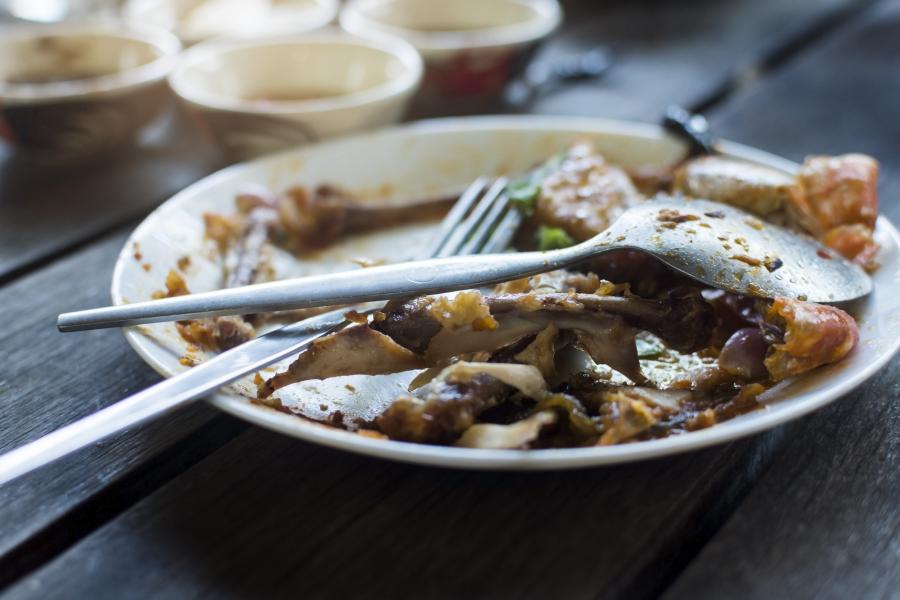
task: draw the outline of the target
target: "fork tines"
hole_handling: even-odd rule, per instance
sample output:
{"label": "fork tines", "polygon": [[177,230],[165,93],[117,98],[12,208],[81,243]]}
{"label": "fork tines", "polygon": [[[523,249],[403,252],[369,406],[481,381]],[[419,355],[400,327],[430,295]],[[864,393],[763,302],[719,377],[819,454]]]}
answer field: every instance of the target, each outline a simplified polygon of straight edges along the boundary
{"label": "fork tines", "polygon": [[469,186],[445,218],[430,249],[430,256],[437,257],[476,254],[482,252],[496,252],[504,250],[511,240],[521,220],[520,212],[510,205],[506,189],[507,179],[499,178],[491,182],[487,177],[481,177]]}

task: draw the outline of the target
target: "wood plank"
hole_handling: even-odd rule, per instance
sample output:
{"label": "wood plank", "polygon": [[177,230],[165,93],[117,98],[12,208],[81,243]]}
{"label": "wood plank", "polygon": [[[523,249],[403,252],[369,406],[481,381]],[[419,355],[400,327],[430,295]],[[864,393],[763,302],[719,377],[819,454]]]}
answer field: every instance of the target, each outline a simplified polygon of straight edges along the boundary
{"label": "wood plank", "polygon": [[[786,432],[787,446],[740,508],[669,591],[668,598],[899,598],[900,591],[900,475],[896,463],[900,452],[900,360],[896,360],[864,387],[816,414],[791,425]],[[896,110],[900,103],[900,81],[891,76],[900,60],[900,2],[892,0],[823,47],[795,61],[761,85],[727,103],[712,119],[718,131],[800,159],[810,148],[829,152],[868,151],[881,160],[883,184],[881,191],[883,210],[897,222],[900,217],[900,150],[896,143],[900,136]]]}
{"label": "wood plank", "polygon": [[0,283],[10,280],[35,264],[66,252],[82,243],[147,213],[172,194],[216,168],[221,161],[209,145],[198,136],[181,112],[171,111],[157,127],[149,132],[142,143],[119,153],[114,159],[81,166],[53,167],[28,162],[6,148],[0,147]]}
{"label": "wood plank", "polygon": [[312,446],[254,428],[7,592],[9,597],[116,597],[141,589],[162,597],[523,597],[645,597],[657,592],[659,581],[675,574],[693,549],[754,478],[779,440],[778,431],[752,440],[676,458],[614,468],[552,473],[476,473],[392,464]]}
{"label": "wood plank", "polygon": [[665,599],[730,598],[898,598],[900,584],[900,478],[897,472],[897,458],[900,453],[900,405],[896,402],[900,388],[900,364],[896,361],[869,383],[821,411],[788,427],[784,435],[787,443],[777,459],[733,515],[665,594]]}
{"label": "wood plank", "polygon": [[540,56],[541,60],[586,50],[597,45],[607,45],[615,51],[617,61],[608,76],[597,82],[572,85],[538,98],[529,111],[547,114],[566,114],[657,121],[668,105],[696,106],[716,95],[733,77],[745,75],[799,40],[829,26],[837,15],[852,13],[871,3],[865,0],[766,0],[721,2],[717,0],[692,0],[688,3],[653,0],[621,0],[598,3],[591,0],[565,3],[567,22],[564,34],[550,40]]}
{"label": "wood plank", "polygon": [[[0,332],[0,347],[6,349],[0,362],[0,451],[9,450],[160,380],[127,345],[119,330],[107,330],[65,335],[55,331],[55,316],[73,306],[99,305],[109,301],[108,282],[115,255],[126,239],[123,231],[89,248],[0,290],[0,299],[7,325]],[[42,550],[31,548],[27,557],[21,556],[23,544],[41,532],[47,544],[58,543],[58,539],[48,540],[48,530],[62,516],[86,502],[100,490],[107,489],[208,422],[219,413],[207,405],[198,405],[136,432],[109,440],[0,489],[0,559],[4,563],[0,584],[11,571],[10,560],[39,558]],[[185,447],[183,462],[193,450]]]}

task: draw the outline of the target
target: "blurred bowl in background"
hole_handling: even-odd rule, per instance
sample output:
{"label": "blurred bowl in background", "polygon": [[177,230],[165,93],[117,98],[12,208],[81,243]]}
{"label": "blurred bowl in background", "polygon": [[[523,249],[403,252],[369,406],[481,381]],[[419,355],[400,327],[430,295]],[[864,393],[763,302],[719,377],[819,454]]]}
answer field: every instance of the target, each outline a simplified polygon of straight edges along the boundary
{"label": "blurred bowl in background", "polygon": [[211,41],[200,44],[185,52],[169,79],[173,91],[185,104],[199,126],[217,141],[231,160],[239,160],[345,133],[373,128],[397,122],[403,115],[410,99],[419,86],[423,70],[421,58],[412,46],[399,39],[364,39],[337,32],[247,40]]}
{"label": "blurred bowl in background", "polygon": [[332,22],[338,14],[339,0],[129,0],[124,9],[125,18],[128,22],[152,25],[172,31],[188,46],[214,37],[246,38],[261,35],[275,35],[307,32],[322,28]]}
{"label": "blurred bowl in background", "polygon": [[350,0],[340,14],[340,25],[349,32],[361,36],[393,35],[409,41],[421,54],[427,66],[422,95],[427,103],[470,96],[497,97],[510,80],[519,74],[539,41],[550,35],[561,24],[562,12],[556,0]]}
{"label": "blurred bowl in background", "polygon": [[174,65],[181,44],[174,36],[162,30],[137,29],[107,24],[62,25],[15,26],[5,29],[0,39],[0,136],[13,145],[19,153],[46,162],[65,162],[85,160],[105,155],[133,140],[135,135],[162,113],[170,98],[165,79]]}

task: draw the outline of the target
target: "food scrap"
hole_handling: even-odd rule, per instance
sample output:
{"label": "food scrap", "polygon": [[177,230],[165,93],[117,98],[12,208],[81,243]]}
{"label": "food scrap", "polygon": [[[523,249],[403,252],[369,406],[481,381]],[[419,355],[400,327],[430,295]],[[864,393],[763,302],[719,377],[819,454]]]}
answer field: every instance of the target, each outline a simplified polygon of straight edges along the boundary
{"label": "food scrap", "polygon": [[[464,447],[529,449],[620,444],[684,434],[763,408],[760,398],[776,383],[843,360],[859,342],[858,326],[852,315],[840,309],[795,299],[744,297],[705,287],[636,252],[625,251],[598,258],[578,267],[502,283],[494,288],[395,300],[374,313],[347,312],[348,325],[314,340],[287,368],[269,377],[254,376],[259,402],[285,410],[276,396],[277,391],[300,382],[352,375],[380,375],[419,370],[410,387],[399,392],[373,420],[359,423],[337,410],[323,421],[368,437]],[[719,156],[690,159],[672,167],[627,170],[609,162],[588,143],[577,143],[508,185],[509,198],[527,216],[516,242],[520,250],[548,250],[567,247],[599,234],[632,206],[652,201],[656,190],[714,200],[753,212],[744,223],[759,230],[766,221],[816,236],[828,247],[870,269],[875,268],[878,248],[872,236],[877,214],[877,162],[866,156],[810,157],[796,176],[753,164]],[[238,196],[234,215],[206,214],[206,235],[220,250],[226,286],[261,282],[272,276],[267,264],[272,246],[302,255],[355,232],[440,216],[453,203],[444,198],[398,205],[370,205],[332,184],[313,187],[296,186],[277,194],[261,188],[245,190]],[[206,350],[224,350],[252,337],[267,314],[181,322],[180,335]],[[677,227],[692,235],[698,226],[715,229],[720,210],[696,214],[663,208],[649,227]],[[779,270],[787,257],[753,254],[745,239],[718,238],[728,257],[752,269]],[[165,297],[190,293],[175,269],[166,276]],[[184,272],[190,260],[178,261],[178,269]]]}

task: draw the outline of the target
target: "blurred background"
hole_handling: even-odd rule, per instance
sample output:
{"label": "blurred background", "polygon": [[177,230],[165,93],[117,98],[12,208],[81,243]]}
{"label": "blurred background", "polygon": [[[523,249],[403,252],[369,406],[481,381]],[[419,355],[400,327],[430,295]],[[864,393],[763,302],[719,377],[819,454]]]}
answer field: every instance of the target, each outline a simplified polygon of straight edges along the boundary
{"label": "blurred background", "polygon": [[[858,150],[890,157],[887,131],[895,104],[889,73],[896,68],[897,21],[892,3],[867,0],[603,0],[165,0],[0,0],[0,233],[17,249],[7,262],[26,265],[32,246],[65,247],[70,225],[90,220],[90,231],[139,218],[176,191],[224,165],[288,147],[417,118],[498,113],[563,114],[657,122],[671,104],[711,114],[716,132],[802,160],[808,150],[837,153]],[[843,51],[827,53],[828,43],[872,18],[864,39],[849,41]],[[808,54],[818,63],[793,75],[783,67]],[[775,100],[743,100],[762,93]],[[879,92],[859,94],[879,81]]]}
{"label": "blurred background", "polygon": [[3,40],[0,136],[6,153],[46,167],[108,159],[163,146],[171,153],[187,143],[191,157],[205,156],[217,166],[287,147],[415,118],[471,114],[536,112],[645,120],[656,118],[672,103],[701,111],[750,82],[802,45],[814,40],[872,2],[829,0],[635,1],[541,0],[33,0],[1,0],[0,6]]}

